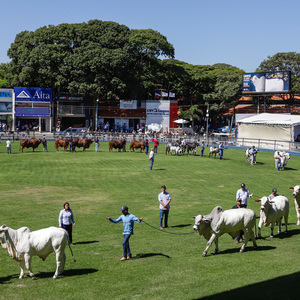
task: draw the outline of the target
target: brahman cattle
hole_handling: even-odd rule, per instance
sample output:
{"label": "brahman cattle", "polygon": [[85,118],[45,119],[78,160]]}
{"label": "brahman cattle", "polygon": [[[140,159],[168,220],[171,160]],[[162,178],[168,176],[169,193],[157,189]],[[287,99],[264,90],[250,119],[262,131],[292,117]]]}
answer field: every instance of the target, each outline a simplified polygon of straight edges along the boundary
{"label": "brahman cattle", "polygon": [[129,146],[130,153],[133,148],[133,153],[135,149],[139,149],[140,147],[141,151],[141,152],[145,150],[145,142],[144,140],[140,141],[132,140],[130,142],[130,148]]}
{"label": "brahman cattle", "polygon": [[293,196],[296,198],[294,199],[295,205],[297,216],[297,225],[300,226],[300,185],[296,185],[295,187],[290,187],[291,190],[293,190]]}
{"label": "brahman cattle", "polygon": [[34,149],[38,147],[42,141],[41,139],[37,139],[33,137],[34,138],[28,139],[22,139],[20,142],[21,151],[22,153],[24,148],[28,148],[32,147],[33,149],[33,153],[34,151]]}
{"label": "brahman cattle", "polygon": [[29,275],[34,279],[34,274],[31,267],[31,261],[33,256],[39,256],[44,261],[50,253],[55,252],[56,256],[56,270],[53,279],[57,278],[57,276],[63,273],[66,259],[65,248],[69,240],[68,234],[63,228],[51,227],[31,232],[28,227],[23,227],[16,230],[10,228],[3,224],[0,228],[0,242],[3,248],[7,248],[10,257],[20,263],[21,270],[19,278],[23,278],[24,274],[24,266],[29,270]]}
{"label": "brahman cattle", "polygon": [[288,218],[289,212],[289,203],[288,199],[284,196],[276,196],[271,200],[267,197],[263,197],[260,199],[256,200],[256,202],[261,202],[261,207],[260,218],[258,228],[258,237],[261,237],[261,229],[262,225],[271,227],[271,233],[270,237],[273,238],[273,230],[276,222],[278,225],[278,234],[282,233],[281,232],[281,225],[282,219],[284,216],[285,224],[285,233],[287,233]]}
{"label": "brahman cattle", "polygon": [[218,238],[225,233],[227,233],[234,238],[242,231],[244,232],[244,242],[241,248],[240,247],[240,252],[243,252],[250,238],[252,240],[254,248],[257,247],[254,235],[253,228],[256,223],[256,216],[254,211],[250,209],[244,208],[236,209],[232,209],[224,211],[221,206],[216,206],[209,215],[203,216],[204,215],[199,215],[195,217],[195,223],[193,227],[194,230],[198,230],[199,235],[203,235],[208,242],[206,248],[201,256],[206,256],[209,248],[214,241],[215,243],[215,254],[217,254],[219,250],[218,247]]}
{"label": "brahman cattle", "polygon": [[220,152],[218,147],[210,147],[209,158],[214,155],[214,158],[216,158],[216,155],[220,153],[218,152]]}
{"label": "brahman cattle", "polygon": [[73,141],[73,150],[74,152],[76,147],[80,148],[83,147],[83,151],[85,151],[88,147],[89,149],[90,145],[95,141],[93,139],[87,138],[81,138],[83,139],[78,138],[74,138]]}
{"label": "brahman cattle", "polygon": [[175,153],[177,156],[180,151],[182,154],[182,147],[181,147],[179,142],[169,142],[167,143],[166,144],[166,155],[169,154],[173,155],[172,154],[172,152],[175,151]]}
{"label": "brahman cattle", "polygon": [[55,142],[56,151],[58,151],[58,147],[63,147],[64,149],[64,151],[66,151],[69,145],[69,142],[67,138],[63,139],[59,138],[57,138]]}
{"label": "brahman cattle", "polygon": [[187,142],[184,146],[184,147],[187,151],[188,155],[190,151],[194,154],[192,155],[196,155],[197,148],[199,145],[199,143],[193,142]]}
{"label": "brahman cattle", "polygon": [[251,163],[251,155],[254,155],[253,156],[253,158],[252,165],[253,163],[256,164],[256,160],[257,154],[259,150],[255,148],[254,149],[254,153],[252,154],[251,153],[250,150],[253,149],[253,148],[248,148],[245,150],[245,154],[247,162]]}
{"label": "brahman cattle", "polygon": [[123,145],[126,144],[126,139],[122,139],[124,140],[114,141],[116,140],[110,140],[109,143],[109,152],[112,152],[114,147],[115,150],[116,149],[118,149],[119,152],[123,149]]}
{"label": "brahman cattle", "polygon": [[280,151],[281,159],[281,164],[282,170],[285,170],[285,166],[286,166],[288,161],[290,158],[290,154],[288,152],[282,151],[281,153]]}

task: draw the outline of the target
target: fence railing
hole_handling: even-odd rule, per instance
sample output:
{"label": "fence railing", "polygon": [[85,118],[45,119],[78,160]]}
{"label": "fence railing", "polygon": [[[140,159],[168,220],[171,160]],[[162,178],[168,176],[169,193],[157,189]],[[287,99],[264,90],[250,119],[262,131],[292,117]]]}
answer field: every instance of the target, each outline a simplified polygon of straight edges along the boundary
{"label": "fence railing", "polygon": [[[198,135],[167,135],[162,133],[157,135],[155,134],[138,134],[114,132],[87,132],[85,133],[79,133],[75,135],[73,133],[72,137],[86,138],[94,138],[98,137],[99,141],[120,140],[125,136],[127,141],[136,140],[140,141],[146,139],[151,140],[157,138],[160,143],[180,141],[184,138],[186,142],[196,142],[200,143],[204,141],[206,145],[218,145],[221,141],[226,146],[234,148],[243,148],[252,147],[253,145],[259,149],[276,150],[291,151],[300,153],[300,142],[294,142],[274,140],[247,138],[236,138],[233,136],[208,136],[208,137],[197,134]],[[25,132],[16,133],[6,132],[0,132],[0,141],[5,139],[18,140],[34,137],[39,138],[45,137],[49,140],[59,138],[67,138],[71,136],[62,132],[58,132],[50,133],[30,131],[29,133]]]}

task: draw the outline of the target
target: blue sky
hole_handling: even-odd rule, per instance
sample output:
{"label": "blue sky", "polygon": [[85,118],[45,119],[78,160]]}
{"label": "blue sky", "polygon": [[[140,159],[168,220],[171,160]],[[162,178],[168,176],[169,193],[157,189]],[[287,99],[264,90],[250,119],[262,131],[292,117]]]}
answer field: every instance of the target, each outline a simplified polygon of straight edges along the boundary
{"label": "blue sky", "polygon": [[279,52],[299,52],[300,42],[300,27],[299,23],[300,1],[296,0],[279,1],[261,0],[244,1],[240,0],[159,0],[109,0],[59,0],[44,1],[40,0],[9,0],[1,3],[0,32],[0,63],[8,62],[7,51],[18,33],[25,30],[33,31],[40,27],[50,25],[57,25],[63,23],[80,23],[95,19],[106,21],[113,21],[127,26],[131,29],[153,29],[164,35],[175,48],[175,58],[195,65],[211,65],[217,63],[227,63],[249,72],[255,71],[262,61]]}

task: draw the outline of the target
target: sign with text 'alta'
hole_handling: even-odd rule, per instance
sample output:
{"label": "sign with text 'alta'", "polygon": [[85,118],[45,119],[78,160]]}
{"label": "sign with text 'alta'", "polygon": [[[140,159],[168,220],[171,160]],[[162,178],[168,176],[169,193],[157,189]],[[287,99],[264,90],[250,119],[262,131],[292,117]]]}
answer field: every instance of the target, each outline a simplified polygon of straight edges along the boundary
{"label": "sign with text 'alta'", "polygon": [[15,87],[14,89],[15,93],[15,97],[17,102],[19,101],[21,102],[25,101],[52,102],[52,89],[50,88],[35,88],[19,87]]}

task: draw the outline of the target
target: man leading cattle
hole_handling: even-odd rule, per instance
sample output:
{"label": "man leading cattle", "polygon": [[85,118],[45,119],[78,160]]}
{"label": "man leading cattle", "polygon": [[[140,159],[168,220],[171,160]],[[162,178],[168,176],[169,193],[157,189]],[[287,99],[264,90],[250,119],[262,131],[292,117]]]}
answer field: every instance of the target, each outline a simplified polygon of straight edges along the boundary
{"label": "man leading cattle", "polygon": [[236,194],[236,201],[238,201],[238,199],[241,199],[241,207],[243,208],[247,208],[247,200],[248,198],[253,196],[253,193],[250,194],[248,190],[245,187],[245,183],[242,183],[241,185],[241,189],[238,190]]}

